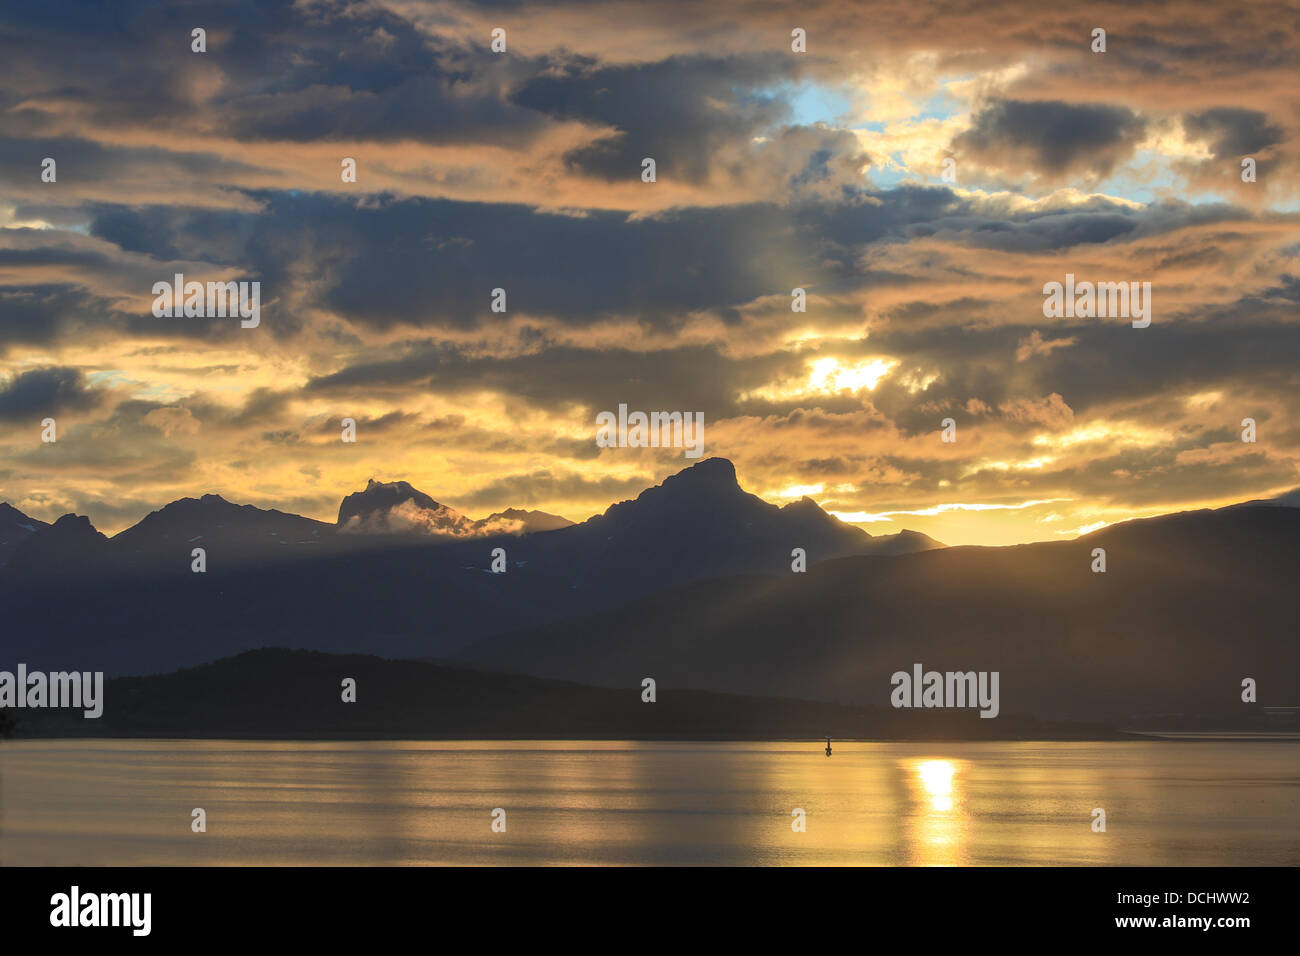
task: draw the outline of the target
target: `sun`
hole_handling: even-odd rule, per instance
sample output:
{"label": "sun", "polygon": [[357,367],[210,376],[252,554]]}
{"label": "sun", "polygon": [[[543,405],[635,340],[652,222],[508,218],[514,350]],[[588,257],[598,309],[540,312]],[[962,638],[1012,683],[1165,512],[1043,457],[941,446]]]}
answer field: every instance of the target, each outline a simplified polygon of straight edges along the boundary
{"label": "sun", "polygon": [[917,769],[925,789],[931,796],[942,797],[952,793],[952,780],[955,770],[952,764],[943,760],[930,760],[921,763]]}

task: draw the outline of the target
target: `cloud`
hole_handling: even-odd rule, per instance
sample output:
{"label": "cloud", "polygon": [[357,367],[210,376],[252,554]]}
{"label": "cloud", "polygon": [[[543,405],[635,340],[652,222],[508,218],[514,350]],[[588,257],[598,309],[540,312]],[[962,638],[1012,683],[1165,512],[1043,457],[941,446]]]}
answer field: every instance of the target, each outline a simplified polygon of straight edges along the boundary
{"label": "cloud", "polygon": [[1220,107],[1183,117],[1183,122],[1189,138],[1206,140],[1217,159],[1244,157],[1280,142],[1284,134],[1280,127],[1269,122],[1267,115],[1258,111],[1238,108]]}
{"label": "cloud", "polygon": [[792,74],[794,61],[769,57],[714,59],[695,56],[637,64],[601,66],[587,57],[558,63],[522,85],[512,98],[516,104],[559,118],[584,120],[607,130],[598,140],[568,152],[565,160],[582,171],[609,180],[639,178],[643,157],[655,158],[658,176],[703,184],[716,175],[715,159],[749,142],[759,132],[789,117],[789,107],[777,98],[759,93],[737,96],[737,88],[755,89]]}
{"label": "cloud", "polygon": [[1117,164],[1131,157],[1146,132],[1146,122],[1134,111],[1123,106],[1100,104],[1075,104],[1059,101],[998,100],[988,105],[974,116],[971,128],[957,136],[953,144],[962,157],[968,156],[988,166],[1025,172],[1037,177],[1053,179],[1074,173],[1102,177],[1110,174]]}
{"label": "cloud", "polygon": [[156,428],[166,437],[170,438],[177,435],[196,435],[200,429],[200,425],[188,408],[182,407],[165,407],[154,409],[143,416],[141,422]]}
{"label": "cloud", "polygon": [[481,536],[484,532],[473,521],[444,505],[435,508],[423,507],[410,498],[382,511],[372,511],[352,516],[339,527],[340,532],[347,534],[425,534],[438,536],[461,537]]}
{"label": "cloud", "polygon": [[1074,420],[1074,412],[1056,392],[1042,399],[1017,399],[1001,404],[998,409],[1007,420],[1020,424],[1031,424],[1056,429],[1067,425]]}
{"label": "cloud", "polygon": [[1038,330],[1034,330],[1026,337],[1017,341],[1016,360],[1022,362],[1036,356],[1048,356],[1056,349],[1067,348],[1078,343],[1078,338],[1073,336],[1057,339],[1045,340]]}
{"label": "cloud", "polygon": [[[857,5],[828,0],[800,8],[810,52],[791,53],[789,11],[749,0],[682,13],[679,3],[612,1],[594,18],[589,3],[203,3],[180,12],[133,0],[113,6],[18,5],[0,20],[0,393],[0,445],[7,497],[123,523],[174,497],[207,492],[333,520],[340,498],[368,473],[398,474],[465,508],[532,506],[582,517],[680,467],[680,457],[594,447],[594,412],[618,406],[705,412],[709,453],[732,457],[749,488],[823,487],[846,515],[897,511],[946,542],[1018,540],[1137,513],[1251,497],[1300,484],[1300,333],[1296,243],[1300,124],[1290,93],[1300,38],[1281,5],[1107,9],[1108,53],[1089,52],[1093,13],[999,0],[963,8],[928,0]],[[173,275],[262,282],[263,325],[152,317],[150,288]],[[1153,325],[1042,317],[1041,286],[1064,276],[1153,282]],[[49,403],[73,413],[53,446],[33,448],[32,416]],[[1260,443],[1244,454],[1232,432],[1247,414],[1261,422]],[[1054,500],[1058,505],[984,510],[940,506]],[[508,26],[509,52],[494,55],[485,44],[494,26]],[[1259,182],[1240,183],[1240,155],[1259,158]],[[960,442],[940,444],[938,422],[958,418]],[[189,29],[208,29],[208,53],[189,52]],[[658,183],[639,181],[643,157],[657,159]],[[41,181],[40,159],[57,158],[58,182]],[[358,182],[342,182],[341,158],[357,159]],[[948,154],[957,155],[957,182],[938,179]],[[358,442],[340,442],[341,419],[357,421]],[[807,291],[807,312],[791,312],[792,288]],[[506,290],[507,312],[490,310],[494,288]]]}
{"label": "cloud", "polygon": [[45,367],[22,372],[0,384],[0,420],[12,421],[30,418],[34,426],[42,417],[92,409],[100,404],[102,396],[87,385],[83,372],[79,369],[60,367]]}

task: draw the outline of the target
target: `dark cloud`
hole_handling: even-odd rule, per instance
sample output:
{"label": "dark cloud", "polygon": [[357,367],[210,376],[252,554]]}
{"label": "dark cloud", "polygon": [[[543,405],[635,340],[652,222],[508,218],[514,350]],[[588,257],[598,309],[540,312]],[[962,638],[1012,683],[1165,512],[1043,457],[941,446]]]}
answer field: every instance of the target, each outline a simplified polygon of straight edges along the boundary
{"label": "dark cloud", "polygon": [[260,424],[282,415],[296,396],[295,392],[275,389],[267,387],[260,387],[255,389],[247,396],[241,409],[230,418],[230,424],[237,426],[251,424]]}
{"label": "dark cloud", "polygon": [[[25,202],[16,209],[19,218],[40,219],[55,225],[80,226],[90,218],[83,208],[69,208],[58,205],[60,184],[74,183],[78,189],[102,185],[107,191],[124,182],[139,180],[161,183],[184,182],[196,190],[207,182],[226,182],[259,172],[256,166],[193,148],[180,149],[178,144],[142,146],[106,145],[87,138],[69,136],[25,137],[0,135],[0,188],[18,195],[32,196],[31,188],[45,188],[47,202]],[[56,182],[42,183],[43,160],[48,157],[55,160]]]}
{"label": "dark cloud", "polygon": [[337,440],[342,431],[342,422],[344,418],[351,418],[355,425],[358,435],[371,435],[399,431],[404,434],[409,434],[411,430],[417,427],[431,427],[427,424],[421,426],[418,414],[399,411],[393,411],[376,417],[358,416],[333,416],[321,425],[318,430]]}
{"label": "dark cloud", "polygon": [[308,392],[372,395],[390,389],[401,391],[418,386],[422,391],[453,395],[475,388],[520,397],[535,405],[555,409],[575,403],[598,410],[614,410],[621,402],[636,410],[703,411],[709,421],[736,410],[735,389],[761,385],[776,374],[803,364],[782,354],[746,360],[728,359],[713,348],[697,347],[644,352],[557,347],[535,355],[470,358],[450,350],[430,347],[398,359],[350,366],[307,383]]}
{"label": "dark cloud", "polygon": [[[541,115],[509,104],[506,94],[521,64],[426,36],[407,20],[377,6],[315,4],[307,6],[286,0],[191,4],[170,9],[145,0],[123,0],[108,23],[95,3],[61,4],[66,13],[55,24],[32,8],[7,11],[0,39],[0,55],[28,91],[90,107],[101,125],[123,125],[171,118],[185,123],[193,117],[195,90],[216,89],[205,109],[219,113],[230,134],[239,139],[324,140],[525,142],[545,124]],[[28,133],[40,127],[42,113],[31,109],[10,118]],[[191,52],[191,30],[200,25],[207,31],[207,53]],[[75,42],[77,57],[57,55]]]}
{"label": "dark cloud", "polygon": [[989,165],[1002,166],[1027,164],[1030,172],[1051,176],[1080,171],[1103,175],[1109,174],[1116,164],[1131,155],[1147,130],[1145,121],[1130,109],[1121,106],[1082,104],[1053,101],[997,100],[973,116],[972,128],[955,139],[954,146],[961,152]]}
{"label": "dark cloud", "polygon": [[1261,112],[1239,108],[1221,107],[1185,116],[1183,122],[1189,138],[1208,141],[1216,159],[1244,157],[1281,141],[1284,135],[1280,127],[1269,122],[1267,115]]}
{"label": "dark cloud", "polygon": [[[401,324],[470,328],[499,319],[491,310],[492,289],[506,289],[508,312],[544,316],[577,326],[613,315],[673,324],[689,311],[712,309],[721,314],[758,298],[843,277],[867,285],[879,278],[861,264],[862,247],[876,241],[945,234],[990,247],[1027,251],[1106,241],[1141,228],[1142,217],[1118,204],[1101,201],[1078,210],[1018,214],[998,219],[944,188],[904,186],[892,190],[783,206],[767,203],[674,210],[641,218],[599,210],[575,217],[516,205],[387,198],[365,204],[317,194],[260,196],[267,205],[261,213],[99,209],[91,233],[161,260],[184,252],[223,264],[257,263],[264,304],[278,297],[274,318],[263,319],[275,334],[290,334],[302,326],[301,307],[314,304],[342,314],[355,324],[383,328]],[[238,324],[216,319],[164,323],[176,334],[212,334]],[[68,251],[26,252],[31,262],[66,259]],[[131,329],[151,333],[160,322],[136,316]]]}
{"label": "dark cloud", "polygon": [[816,280],[821,274],[813,225],[774,205],[756,204],[708,209],[684,209],[633,219],[622,213],[595,211],[579,216],[549,213],[523,206],[389,198],[366,204],[316,194],[295,196],[265,195],[266,209],[258,214],[100,212],[91,230],[155,257],[174,255],[187,236],[195,235],[223,261],[256,262],[265,304],[278,295],[284,301],[270,326],[280,332],[296,330],[301,323],[293,308],[296,293],[361,325],[384,328],[400,323],[468,328],[500,316],[491,311],[492,289],[505,288],[508,312],[551,316],[580,326],[609,313],[662,321],[681,311],[737,304]]}
{"label": "dark cloud", "polygon": [[54,342],[64,330],[93,307],[94,297],[78,289],[69,286],[45,285],[35,286],[0,288],[0,351],[11,345],[39,345]]}
{"label": "dark cloud", "polygon": [[[508,315],[521,313],[579,327],[607,317],[627,317],[666,327],[679,327],[691,312],[709,310],[734,325],[741,320],[736,308],[764,296],[787,295],[794,286],[848,289],[907,279],[863,266],[863,248],[875,242],[938,236],[985,248],[1029,252],[1132,238],[1241,216],[1228,206],[1157,205],[1141,210],[1099,198],[1076,208],[997,213],[943,188],[904,186],[895,189],[784,206],[768,203],[674,210],[644,218],[597,210],[578,217],[521,206],[388,197],[366,204],[319,194],[262,194],[263,212],[97,207],[90,232],[129,251],[161,261],[155,270],[134,265],[140,285],[172,277],[166,260],[186,254],[262,282],[263,332],[288,337],[303,328],[311,307],[340,313],[359,329],[404,325],[470,329],[501,320],[491,309],[492,289],[505,288]],[[159,319],[141,314],[122,317],[131,334],[236,338],[247,332],[228,319]],[[110,268],[105,250],[48,246],[0,252],[0,261]]]}
{"label": "dark cloud", "polygon": [[249,214],[226,210],[191,209],[165,206],[125,207],[102,204],[88,208],[90,234],[113,244],[125,251],[139,253],[163,260],[199,260],[216,265],[238,265],[246,254],[243,245],[251,234]]}
{"label": "dark cloud", "polygon": [[14,421],[27,418],[37,421],[42,417],[72,411],[82,411],[96,407],[102,402],[102,394],[87,386],[84,375],[79,369],[63,367],[45,367],[22,372],[0,385],[0,420]]}
{"label": "dark cloud", "polygon": [[575,167],[608,180],[638,180],[643,158],[655,158],[658,177],[693,182],[707,181],[718,151],[727,144],[747,143],[757,132],[789,118],[789,107],[775,96],[752,91],[787,76],[792,70],[792,59],[767,57],[746,59],[736,58],[671,57],[657,62],[618,66],[601,66],[589,58],[577,58],[560,64],[528,81],[513,95],[513,102],[561,119],[578,119],[615,128],[615,133],[571,152],[567,158]]}

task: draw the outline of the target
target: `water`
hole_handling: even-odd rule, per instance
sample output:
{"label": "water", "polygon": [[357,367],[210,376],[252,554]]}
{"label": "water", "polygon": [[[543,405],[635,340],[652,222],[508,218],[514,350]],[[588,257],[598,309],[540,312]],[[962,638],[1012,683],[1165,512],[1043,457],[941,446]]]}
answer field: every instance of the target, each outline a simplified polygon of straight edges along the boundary
{"label": "water", "polygon": [[[506,864],[1229,865],[1300,863],[1300,742],[972,743],[968,744],[836,743],[828,760],[820,743],[491,742],[273,742],[167,741],[13,741],[0,744],[0,862],[6,865],[285,864]],[[207,833],[191,833],[191,809],[206,809]],[[1107,832],[1091,832],[1092,811],[1099,806],[1107,813]],[[492,810],[506,809],[506,833],[491,832]],[[806,810],[806,833],[791,831],[793,809]]]}

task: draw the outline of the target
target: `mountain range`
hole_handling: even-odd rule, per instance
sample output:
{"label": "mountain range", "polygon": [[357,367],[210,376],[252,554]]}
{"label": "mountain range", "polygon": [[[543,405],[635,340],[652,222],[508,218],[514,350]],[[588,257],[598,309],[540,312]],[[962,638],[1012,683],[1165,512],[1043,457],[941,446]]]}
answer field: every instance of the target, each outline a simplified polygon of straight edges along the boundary
{"label": "mountain range", "polygon": [[[111,675],[162,673],[269,647],[409,659],[607,687],[636,687],[647,675],[673,689],[882,707],[890,699],[891,675],[920,663],[926,670],[999,672],[1003,711],[1041,720],[1093,721],[1113,726],[1242,720],[1267,708],[1300,706],[1300,644],[1296,639],[1300,514],[1293,496],[1125,522],[1076,539],[1005,547],[946,547],[913,531],[876,538],[827,514],[808,498],[779,508],[741,489],[731,462],[710,458],[581,523],[547,528],[554,516],[516,510],[472,522],[404,483],[373,483],[343,501],[336,524],[234,504],[212,495],[174,502],[110,539],[70,514],[49,525],[0,507],[0,538],[8,558],[0,575],[5,657],[48,669],[104,670]],[[1258,682],[1258,711],[1240,699],[1246,678]],[[206,548],[207,573],[191,573],[191,550]],[[795,547],[808,553],[807,573],[791,570]],[[489,570],[496,548],[506,551],[506,573]],[[519,524],[501,532],[502,516]]]}
{"label": "mountain range", "polygon": [[[0,604],[10,625],[9,648],[28,663],[122,674],[160,672],[270,645],[386,656],[448,658],[476,640],[607,608],[675,586],[719,577],[790,574],[792,549],[804,548],[810,563],[851,554],[900,554],[941,545],[913,531],[874,537],[827,514],[808,498],[779,508],[741,489],[730,461],[710,458],[578,525],[544,513],[510,510],[474,523],[406,484],[374,482],[343,500],[336,524],[229,502],[214,494],[173,502],[111,538],[104,538],[84,516],[66,515],[49,526],[6,512],[15,542],[0,573]],[[491,573],[495,549],[506,551],[507,573]],[[192,552],[202,547],[206,572],[192,573]]]}

